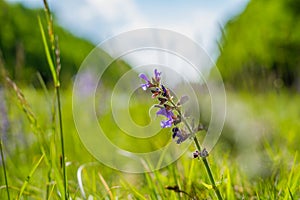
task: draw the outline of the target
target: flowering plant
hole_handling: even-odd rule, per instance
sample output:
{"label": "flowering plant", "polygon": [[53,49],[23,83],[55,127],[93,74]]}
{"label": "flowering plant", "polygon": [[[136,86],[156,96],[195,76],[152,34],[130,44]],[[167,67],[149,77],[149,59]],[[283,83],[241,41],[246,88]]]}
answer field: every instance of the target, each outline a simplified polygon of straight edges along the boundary
{"label": "flowering plant", "polygon": [[162,84],[161,83],[161,74],[163,74],[156,69],[154,71],[154,77],[149,78],[144,74],[142,73],[138,76],[145,82],[140,85],[143,90],[150,90],[152,94],[152,98],[157,99],[158,103],[153,106],[159,109],[155,114],[165,116],[167,118],[160,122],[161,128],[167,128],[172,127],[172,137],[173,139],[177,138],[176,143],[180,144],[189,138],[194,140],[197,150],[193,154],[193,158],[201,158],[204,163],[206,169],[213,188],[215,192],[218,199],[222,199],[219,189],[217,187],[209,165],[207,158],[209,154],[205,148],[202,149],[195,134],[201,130],[205,130],[201,124],[196,127],[192,126],[188,123],[187,118],[182,112],[182,105],[188,101],[188,96],[183,96],[176,101],[172,95],[169,88]]}
{"label": "flowering plant", "polygon": [[[152,98],[156,98],[159,102],[153,106],[160,109],[155,113],[158,115],[166,116],[166,120],[161,120],[160,124],[162,128],[168,128],[173,126],[172,131],[172,139],[178,138],[176,142],[179,144],[183,142],[189,138],[193,138],[196,132],[203,130],[203,126],[201,125],[196,128],[189,125],[186,118],[182,112],[182,105],[188,101],[188,96],[183,96],[176,102],[171,94],[170,90],[161,83],[161,73],[156,68],[154,71],[154,77],[150,79],[143,73],[138,76],[146,82],[140,85],[144,91],[148,89],[152,92]],[[184,126],[180,126],[183,122]]]}

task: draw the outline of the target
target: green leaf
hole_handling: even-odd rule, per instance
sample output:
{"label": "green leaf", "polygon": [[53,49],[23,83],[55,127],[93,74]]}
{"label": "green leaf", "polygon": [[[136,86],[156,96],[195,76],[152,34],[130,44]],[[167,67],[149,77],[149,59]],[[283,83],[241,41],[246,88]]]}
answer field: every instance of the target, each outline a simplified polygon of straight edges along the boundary
{"label": "green leaf", "polygon": [[213,189],[213,186],[210,184],[206,184],[208,183],[201,182],[202,185],[206,187],[206,188],[210,190],[211,189]]}

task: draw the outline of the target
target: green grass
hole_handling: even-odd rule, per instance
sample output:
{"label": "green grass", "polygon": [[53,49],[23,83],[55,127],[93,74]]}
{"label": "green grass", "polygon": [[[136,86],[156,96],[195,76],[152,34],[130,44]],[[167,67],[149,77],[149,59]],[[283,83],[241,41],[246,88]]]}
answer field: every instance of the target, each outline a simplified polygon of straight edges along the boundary
{"label": "green grass", "polygon": [[[208,158],[220,191],[225,199],[300,199],[300,186],[299,143],[300,139],[299,130],[300,111],[297,109],[300,102],[300,96],[289,92],[258,94],[227,92],[228,102],[228,113],[225,128],[219,142]],[[67,177],[70,197],[83,199],[91,196],[97,199],[189,199],[194,196],[200,199],[214,199],[215,197],[202,162],[191,158],[191,152],[195,150],[193,146],[178,160],[171,165],[153,173],[137,174],[122,173],[107,167],[94,159],[86,150],[79,139],[72,116],[72,94],[71,89],[62,91],[62,103],[63,121],[65,132],[65,150],[67,166]],[[45,199],[47,195],[51,199],[59,199],[59,182],[63,179],[54,176],[62,176],[60,170],[52,172],[49,179],[49,166],[41,151],[41,145],[35,130],[17,99],[14,91],[6,91],[6,98],[4,102],[7,109],[9,124],[7,139],[3,141],[3,149],[6,156],[6,168],[11,199],[15,199],[22,193],[21,199]],[[53,129],[51,122],[52,107],[44,92],[27,87],[22,89],[25,97],[30,105],[38,123],[45,135],[45,140],[43,146],[51,150],[56,140],[50,136]],[[1,172],[0,199],[7,199],[3,172]],[[136,109],[148,110],[148,105],[137,104],[131,103],[132,115]],[[58,150],[51,153],[53,162],[59,163],[60,154]],[[146,150],[156,148],[151,141],[143,141]],[[106,126],[114,127],[113,121],[108,120],[104,122]],[[182,193],[169,189],[177,185]],[[140,123],[149,120],[147,116],[139,115],[143,118]],[[151,169],[151,165],[146,162],[145,167]],[[82,178],[78,179],[78,169]],[[165,133],[162,139],[167,135],[172,133]],[[130,138],[125,142],[130,144]],[[49,92],[50,97],[54,95]]]}

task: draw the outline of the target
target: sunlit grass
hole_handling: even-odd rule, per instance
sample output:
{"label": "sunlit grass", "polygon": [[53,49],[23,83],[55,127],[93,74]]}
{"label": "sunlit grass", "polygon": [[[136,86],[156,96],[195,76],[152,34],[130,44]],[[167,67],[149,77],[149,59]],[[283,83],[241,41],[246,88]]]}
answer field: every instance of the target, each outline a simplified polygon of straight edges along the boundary
{"label": "sunlit grass", "polygon": [[[212,164],[212,168],[221,191],[225,198],[230,199],[234,198],[283,199],[299,198],[300,168],[297,152],[300,147],[296,144],[300,137],[297,133],[299,129],[299,112],[295,108],[300,102],[300,98],[298,94],[283,93],[279,95],[275,93],[259,94],[255,96],[248,94],[239,94],[227,92],[228,100],[228,120],[222,136],[219,142],[212,152],[214,156],[208,158]],[[85,197],[92,196],[97,199],[107,198],[126,199],[130,197],[140,199],[191,199],[184,193],[178,193],[166,188],[177,186],[191,196],[196,196],[200,199],[205,198],[214,198],[213,191],[208,187],[209,181],[206,177],[204,167],[195,163],[199,160],[191,159],[192,148],[173,164],[154,173],[140,174],[127,174],[109,168],[95,160],[86,150],[79,139],[73,120],[71,103],[72,95],[71,90],[63,90],[62,95],[62,109],[65,114],[63,120],[65,128],[67,164],[69,189],[71,198],[85,198],[80,190],[84,190]],[[7,132],[9,136],[3,144],[6,155],[6,161],[9,186],[9,190],[13,199],[20,193],[25,180],[30,176],[26,189],[22,192],[22,196],[31,199],[45,199],[47,185],[49,185],[49,199],[56,199],[58,195],[55,182],[48,183],[47,179],[48,167],[44,162],[39,164],[39,160],[42,156],[36,136],[32,132],[32,127],[21,109],[17,106],[17,100],[13,93],[8,92],[7,99],[8,116],[11,129]],[[22,88],[24,94],[45,134],[51,134],[51,124],[47,123],[51,115],[51,108],[46,101],[44,92],[30,88]],[[237,134],[236,131],[242,131],[246,134],[258,131],[259,138],[256,143],[251,145],[255,147],[251,153],[257,156],[255,160],[262,163],[254,163],[247,168],[240,160],[247,160],[249,155],[239,144],[248,144],[242,141],[243,136]],[[250,124],[255,124],[254,128],[249,131],[247,127],[236,126],[231,123],[232,114],[239,116],[247,115],[243,120],[248,119]],[[5,183],[1,181],[0,198],[7,199]],[[142,109],[148,110],[148,105],[139,105]],[[78,179],[78,172],[81,168],[81,180]],[[236,103],[240,103],[241,108],[236,109]],[[106,126],[116,126],[106,121]],[[255,168],[262,165],[266,169]],[[146,162],[145,167],[152,168]],[[3,172],[0,179],[4,180]],[[49,140],[46,145],[51,145]]]}

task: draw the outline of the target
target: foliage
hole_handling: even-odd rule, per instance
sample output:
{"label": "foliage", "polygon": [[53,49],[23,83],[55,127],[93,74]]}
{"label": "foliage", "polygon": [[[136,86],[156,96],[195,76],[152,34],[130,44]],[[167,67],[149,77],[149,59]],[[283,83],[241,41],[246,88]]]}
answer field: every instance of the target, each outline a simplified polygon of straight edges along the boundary
{"label": "foliage", "polygon": [[300,15],[299,0],[278,0],[272,1],[262,0],[251,0],[243,13],[229,21],[225,28],[222,40],[220,46],[221,50],[221,54],[218,60],[217,64],[226,83],[236,88],[244,87],[245,88],[255,88],[260,87],[262,88],[275,87],[279,88],[283,86],[290,87],[299,87],[300,63]]}
{"label": "foliage", "polygon": [[[40,72],[45,82],[48,83],[52,81],[51,75],[42,43],[42,38],[38,24],[38,20],[37,16],[41,16],[43,20],[45,13],[43,10],[39,9],[34,10],[26,8],[19,4],[8,4],[4,1],[0,0],[0,52],[6,64],[5,65],[11,76],[15,81],[34,84],[35,86],[39,86],[36,72]],[[64,87],[70,84],[73,77],[77,71],[84,59],[94,47],[94,45],[83,39],[76,37],[61,27],[54,25],[54,29],[58,37],[58,43],[60,50],[62,68],[60,77],[61,77],[62,86]],[[112,86],[113,81],[119,77],[130,68],[124,61],[119,61],[113,64],[105,73],[104,78],[106,84]],[[42,21],[45,27],[47,27],[47,21]],[[108,56],[104,53],[103,51],[103,56]]]}
{"label": "foliage", "polygon": [[[2,0],[0,0],[0,46],[2,54],[10,73],[15,80],[32,83],[36,77],[36,72],[39,71],[46,82],[51,81],[51,75],[49,72],[48,66],[45,55],[43,46],[41,45],[42,39],[39,28],[37,16],[39,15],[44,16],[45,14],[42,9],[36,10],[30,10],[19,4],[10,5]],[[86,55],[92,50],[93,46],[92,44],[84,40],[74,36],[59,26],[55,26],[55,30],[59,36],[59,45],[61,50],[60,54],[64,57],[61,61],[62,65],[64,66],[62,70],[62,80],[70,80],[71,76],[75,73]]]}
{"label": "foliage", "polygon": [[[299,95],[292,95],[286,92],[279,95],[272,93],[264,94],[254,97],[247,93],[236,94],[228,92],[228,97],[230,101],[228,108],[229,115],[226,124],[226,128],[218,144],[213,151],[214,157],[207,157],[212,164],[212,170],[218,180],[219,187],[226,199],[289,199],[289,189],[295,200],[300,197],[300,173],[299,156],[295,152],[300,150],[297,141],[299,141],[299,113],[294,109],[300,102]],[[73,199],[77,198],[85,199],[80,190],[84,190],[85,197],[92,196],[96,199],[114,198],[119,199],[190,199],[190,195],[196,199],[209,199],[214,197],[213,190],[208,187],[209,180],[205,174],[205,169],[197,159],[191,159],[194,146],[176,162],[161,170],[145,174],[129,174],[116,171],[99,163],[89,154],[81,143],[76,131],[72,115],[64,115],[66,149],[70,195]],[[37,138],[32,132],[30,124],[21,110],[15,106],[16,99],[13,93],[6,91],[6,101],[0,101],[7,105],[7,114],[9,126],[7,134],[8,136],[4,142],[10,190],[12,198],[16,197],[19,192],[26,177],[30,174],[30,179],[23,193],[23,198],[34,199],[45,199],[47,185],[51,186],[50,198],[55,199],[60,198],[55,182],[49,183],[47,179],[47,164],[41,163],[32,175],[31,172],[39,162],[41,155]],[[43,130],[49,134],[52,128],[48,122],[51,118],[51,107],[48,103],[49,99],[42,91],[30,89],[24,89],[23,93],[30,105]],[[63,113],[72,113],[72,105],[70,104],[72,97],[71,88],[62,93]],[[136,110],[147,110],[149,105],[137,104],[132,104],[133,115],[138,115],[138,119],[147,121],[147,115],[140,115]],[[0,199],[6,199],[3,174],[1,170],[0,177]],[[138,145],[139,151],[150,149],[155,142],[146,142],[142,145]],[[135,141],[123,137],[118,146],[132,145]],[[248,133],[252,139],[259,137],[255,142],[245,146]],[[115,127],[115,123],[109,119],[104,122],[106,127]],[[111,130],[110,137],[119,138],[119,131]],[[261,159],[253,164],[252,156],[256,155]],[[175,192],[175,186],[188,194]],[[228,137],[232,137],[234,145],[228,144]],[[249,171],[254,165],[259,165],[254,172]],[[249,124],[252,129],[247,126],[240,127],[241,123]],[[46,141],[45,145],[52,145],[53,141]],[[239,103],[243,109],[235,109]],[[81,175],[81,180],[76,176],[79,171]],[[264,132],[260,131],[259,126],[263,126]],[[170,134],[166,133],[159,136],[164,137]],[[239,123],[236,118],[244,121]],[[250,110],[250,114],[244,110]],[[154,141],[160,141],[157,137]],[[251,122],[256,119],[256,123]],[[238,136],[243,133],[243,137]]]}

